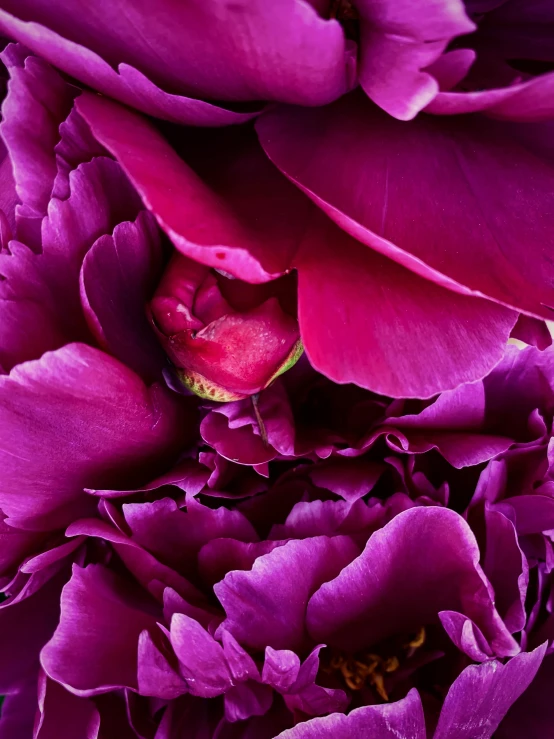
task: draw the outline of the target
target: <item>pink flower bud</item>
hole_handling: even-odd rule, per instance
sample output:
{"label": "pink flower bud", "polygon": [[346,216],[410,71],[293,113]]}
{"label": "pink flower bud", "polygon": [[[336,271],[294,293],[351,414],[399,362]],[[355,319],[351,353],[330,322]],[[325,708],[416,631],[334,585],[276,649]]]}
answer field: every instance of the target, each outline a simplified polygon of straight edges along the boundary
{"label": "pink flower bud", "polygon": [[303,351],[295,309],[295,286],[292,275],[261,285],[251,285],[214,271],[179,254],[174,254],[149,306],[152,322],[162,345],[176,367],[181,382],[200,397],[223,402],[241,399],[258,393],[296,362]]}

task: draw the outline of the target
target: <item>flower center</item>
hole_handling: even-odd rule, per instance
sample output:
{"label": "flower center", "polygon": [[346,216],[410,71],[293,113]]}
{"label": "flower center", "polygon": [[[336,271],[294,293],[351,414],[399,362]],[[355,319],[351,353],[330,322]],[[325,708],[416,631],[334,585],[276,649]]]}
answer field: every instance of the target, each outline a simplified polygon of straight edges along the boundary
{"label": "flower center", "polygon": [[352,654],[347,654],[336,650],[324,651],[328,654],[322,654],[321,667],[322,672],[328,675],[338,675],[350,690],[357,691],[368,685],[373,687],[382,700],[388,701],[389,697],[385,685],[385,676],[397,671],[403,661],[409,658],[424,644],[426,637],[425,627],[421,627],[413,637],[407,642],[402,644],[395,653],[384,656],[380,654],[365,651]]}

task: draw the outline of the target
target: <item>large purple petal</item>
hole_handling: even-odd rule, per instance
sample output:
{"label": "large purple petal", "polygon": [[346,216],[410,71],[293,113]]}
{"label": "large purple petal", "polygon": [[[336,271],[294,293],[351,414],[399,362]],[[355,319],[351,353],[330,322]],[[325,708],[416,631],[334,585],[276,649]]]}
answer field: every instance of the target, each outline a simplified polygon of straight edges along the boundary
{"label": "large purple petal", "polygon": [[76,344],[44,355],[40,360],[23,364],[14,369],[10,376],[0,377],[0,404],[3,421],[0,431],[0,507],[11,520],[32,528],[58,527],[95,508],[94,499],[84,493],[84,487],[105,487],[127,484],[134,478],[138,482],[173,459],[187,439],[187,422],[178,398],[157,386],[148,389],[132,371],[96,349]]}
{"label": "large purple petal", "polygon": [[439,611],[454,610],[470,617],[481,630],[496,653],[502,657],[519,652],[519,647],[509,634],[496,612],[486,580],[478,564],[480,555],[477,543],[468,525],[459,515],[448,509],[416,507],[399,514],[389,523],[371,536],[363,552],[332,581],[323,584],[310,600],[307,611],[307,625],[309,633],[315,640],[351,650],[365,648],[395,634],[408,633],[428,624],[437,623]]}
{"label": "large purple petal", "polygon": [[[203,176],[209,178],[208,184],[182,160],[150,123],[125,108],[98,96],[85,92],[77,101],[78,110],[88,122],[94,134],[118,160],[139,192],[145,204],[155,215],[159,223],[182,253],[211,267],[219,268],[249,282],[263,282],[281,275],[289,269],[291,260],[304,227],[307,205],[266,160],[249,131],[211,134],[197,142],[196,163]],[[199,152],[207,155],[199,158]]]}

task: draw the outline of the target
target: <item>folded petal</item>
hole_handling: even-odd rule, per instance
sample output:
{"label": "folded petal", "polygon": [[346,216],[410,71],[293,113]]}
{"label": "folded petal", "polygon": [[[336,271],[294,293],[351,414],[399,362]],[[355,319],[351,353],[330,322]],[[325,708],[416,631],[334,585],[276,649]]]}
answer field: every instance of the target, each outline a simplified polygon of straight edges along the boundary
{"label": "folded petal", "polygon": [[205,698],[211,698],[225,693],[233,684],[233,679],[225,657],[223,647],[196,621],[183,614],[174,614],[171,623],[171,642],[179,662],[179,670],[191,694]]}
{"label": "folded petal", "polygon": [[27,47],[56,67],[77,78],[82,82],[104,94],[110,96],[147,114],[180,124],[196,126],[222,126],[246,122],[255,116],[257,112],[236,112],[212,103],[164,91],[135,67],[122,63],[115,69],[93,51],[61,36],[45,26],[31,21],[25,22],[0,8],[0,27],[6,35],[17,39]]}
{"label": "folded petal", "polygon": [[17,237],[25,241],[35,249],[40,250],[40,220],[45,215],[57,171],[54,147],[60,138],[59,127],[69,112],[75,92],[62,80],[59,74],[41,59],[25,55],[26,59],[17,58],[12,45],[1,55],[10,75],[8,94],[2,106],[2,123],[0,130],[11,160],[17,193],[21,204],[17,208]]}
{"label": "folded petal", "polygon": [[142,212],[133,223],[126,222],[117,225],[112,235],[105,235],[99,238],[85,256],[81,271],[81,299],[88,325],[101,346],[148,381],[160,379],[166,363],[165,356],[146,318],[145,305],[151,296],[161,273],[162,257],[160,238],[155,222],[148,213]]}

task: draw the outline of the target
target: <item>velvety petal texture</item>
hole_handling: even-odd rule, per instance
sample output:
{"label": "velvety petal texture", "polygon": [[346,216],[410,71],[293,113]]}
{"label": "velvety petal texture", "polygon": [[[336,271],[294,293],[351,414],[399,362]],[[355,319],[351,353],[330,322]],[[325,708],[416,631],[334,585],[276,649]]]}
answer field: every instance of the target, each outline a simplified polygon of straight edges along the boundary
{"label": "velvety petal texture", "polygon": [[0,739],[545,739],[554,735],[554,365],[553,326],[554,8],[544,0],[155,0],[2,0],[0,10],[0,625]]}

